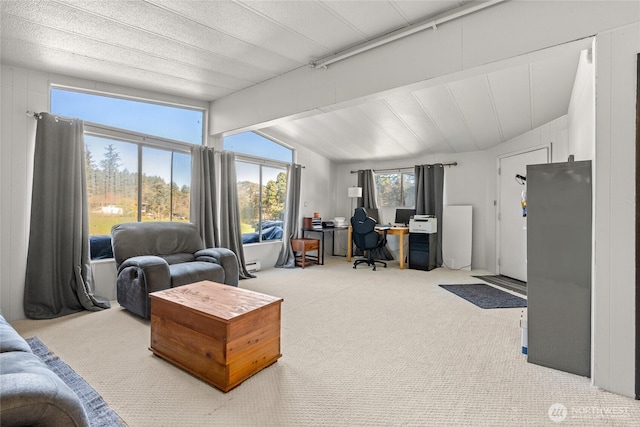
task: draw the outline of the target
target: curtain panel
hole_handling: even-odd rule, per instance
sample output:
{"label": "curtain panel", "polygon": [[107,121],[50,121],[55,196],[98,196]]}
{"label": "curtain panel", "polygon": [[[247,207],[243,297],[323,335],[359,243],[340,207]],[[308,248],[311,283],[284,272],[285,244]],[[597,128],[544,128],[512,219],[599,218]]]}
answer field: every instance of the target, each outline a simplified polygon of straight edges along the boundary
{"label": "curtain panel", "polygon": [[235,161],[235,152],[223,151],[220,158],[221,179],[220,194],[220,246],[228,248],[234,252],[237,256],[239,264],[239,274],[241,279],[253,278],[256,277],[247,271],[242,241],[240,213],[237,188],[237,179]]}
{"label": "curtain panel", "polygon": [[415,175],[416,201],[416,214],[421,214],[434,215],[437,219],[437,239],[436,264],[439,268],[443,262],[442,253],[443,195],[444,173],[444,167],[441,163],[433,165],[416,165],[414,171]]}
{"label": "curtain panel", "polygon": [[217,200],[216,178],[215,154],[212,148],[204,146],[196,146],[192,148],[192,168],[191,211],[191,220],[198,228],[206,248],[216,247],[220,247],[220,240],[217,231],[219,228],[219,224]]}
{"label": "curtain panel", "polygon": [[285,219],[285,230],[283,234],[283,244],[277,261],[275,267],[288,268],[295,268],[295,255],[290,242],[292,238],[296,238],[299,227],[299,212],[300,198],[301,174],[302,166],[294,164],[289,168],[287,188],[287,197]]}
{"label": "curtain panel", "polygon": [[357,207],[361,207],[373,209],[377,209],[378,207],[376,195],[376,189],[374,175],[374,171],[370,169],[365,170],[358,170],[358,187],[362,187],[362,197],[358,199]]}
{"label": "curtain panel", "polygon": [[88,212],[83,125],[82,120],[62,118],[45,113],[39,113],[37,125],[35,145],[29,244],[28,248],[24,295],[24,310],[27,317],[35,319],[55,318],[83,310],[99,311],[110,307],[108,300],[93,295],[93,281],[90,264]]}

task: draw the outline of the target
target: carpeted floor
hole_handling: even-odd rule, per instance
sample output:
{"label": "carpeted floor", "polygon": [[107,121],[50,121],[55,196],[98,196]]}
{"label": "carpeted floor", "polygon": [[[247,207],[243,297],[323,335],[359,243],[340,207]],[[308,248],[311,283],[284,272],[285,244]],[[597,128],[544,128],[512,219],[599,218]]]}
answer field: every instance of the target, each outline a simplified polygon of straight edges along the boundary
{"label": "carpeted floor", "polygon": [[125,425],[116,412],[111,409],[97,392],[79,375],[67,364],[49,350],[45,344],[40,341],[37,337],[27,338],[27,342],[36,356],[37,356],[77,394],[84,407],[92,427],[116,427]]}
{"label": "carpeted floor", "polygon": [[258,278],[240,281],[241,287],[285,298],[282,307],[282,359],[225,394],[155,356],[149,350],[149,323],[130,314],[115,304],[108,311],[80,313],[53,320],[20,320],[12,324],[25,337],[38,336],[48,347],[88,381],[129,426],[522,426],[558,425],[549,418],[550,407],[555,416],[565,408],[563,426],[640,426],[640,402],[591,387],[589,379],[528,363],[521,352],[519,323],[524,309],[481,310],[451,292],[444,292],[437,284],[478,283],[472,275],[490,274],[485,271],[399,270],[395,260],[385,269],[355,269],[341,257],[326,257],[326,265],[292,269],[273,269],[257,272]]}

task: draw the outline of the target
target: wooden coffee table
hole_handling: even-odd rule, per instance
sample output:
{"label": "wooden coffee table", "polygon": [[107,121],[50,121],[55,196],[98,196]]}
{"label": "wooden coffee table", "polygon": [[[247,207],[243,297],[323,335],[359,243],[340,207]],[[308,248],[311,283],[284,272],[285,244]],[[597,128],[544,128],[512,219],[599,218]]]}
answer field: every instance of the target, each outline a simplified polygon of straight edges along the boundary
{"label": "wooden coffee table", "polygon": [[151,293],[151,351],[156,355],[167,360],[201,379],[226,392],[237,386],[243,381],[280,359],[280,324],[282,299],[248,290],[207,281],[203,281],[166,290]]}

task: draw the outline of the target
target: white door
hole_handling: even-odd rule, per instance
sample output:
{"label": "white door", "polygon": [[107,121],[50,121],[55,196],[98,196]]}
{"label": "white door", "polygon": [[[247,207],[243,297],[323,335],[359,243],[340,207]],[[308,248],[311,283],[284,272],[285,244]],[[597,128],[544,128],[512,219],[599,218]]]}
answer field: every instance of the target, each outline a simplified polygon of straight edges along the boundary
{"label": "white door", "polygon": [[526,251],[526,217],[522,217],[521,196],[526,187],[518,182],[516,175],[526,176],[526,166],[530,164],[537,164],[548,163],[549,155],[548,147],[499,158],[499,178],[498,222],[499,238],[498,273],[512,278],[526,282],[527,278]]}

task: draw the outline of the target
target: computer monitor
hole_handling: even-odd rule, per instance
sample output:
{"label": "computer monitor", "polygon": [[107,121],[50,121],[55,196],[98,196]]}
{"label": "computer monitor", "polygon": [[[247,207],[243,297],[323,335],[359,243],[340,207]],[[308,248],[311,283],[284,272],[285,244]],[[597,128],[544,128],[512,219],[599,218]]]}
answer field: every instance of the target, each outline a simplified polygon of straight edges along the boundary
{"label": "computer monitor", "polygon": [[408,226],[411,218],[413,216],[417,213],[415,209],[396,209],[395,218],[395,223],[398,224],[402,224],[406,226]]}

